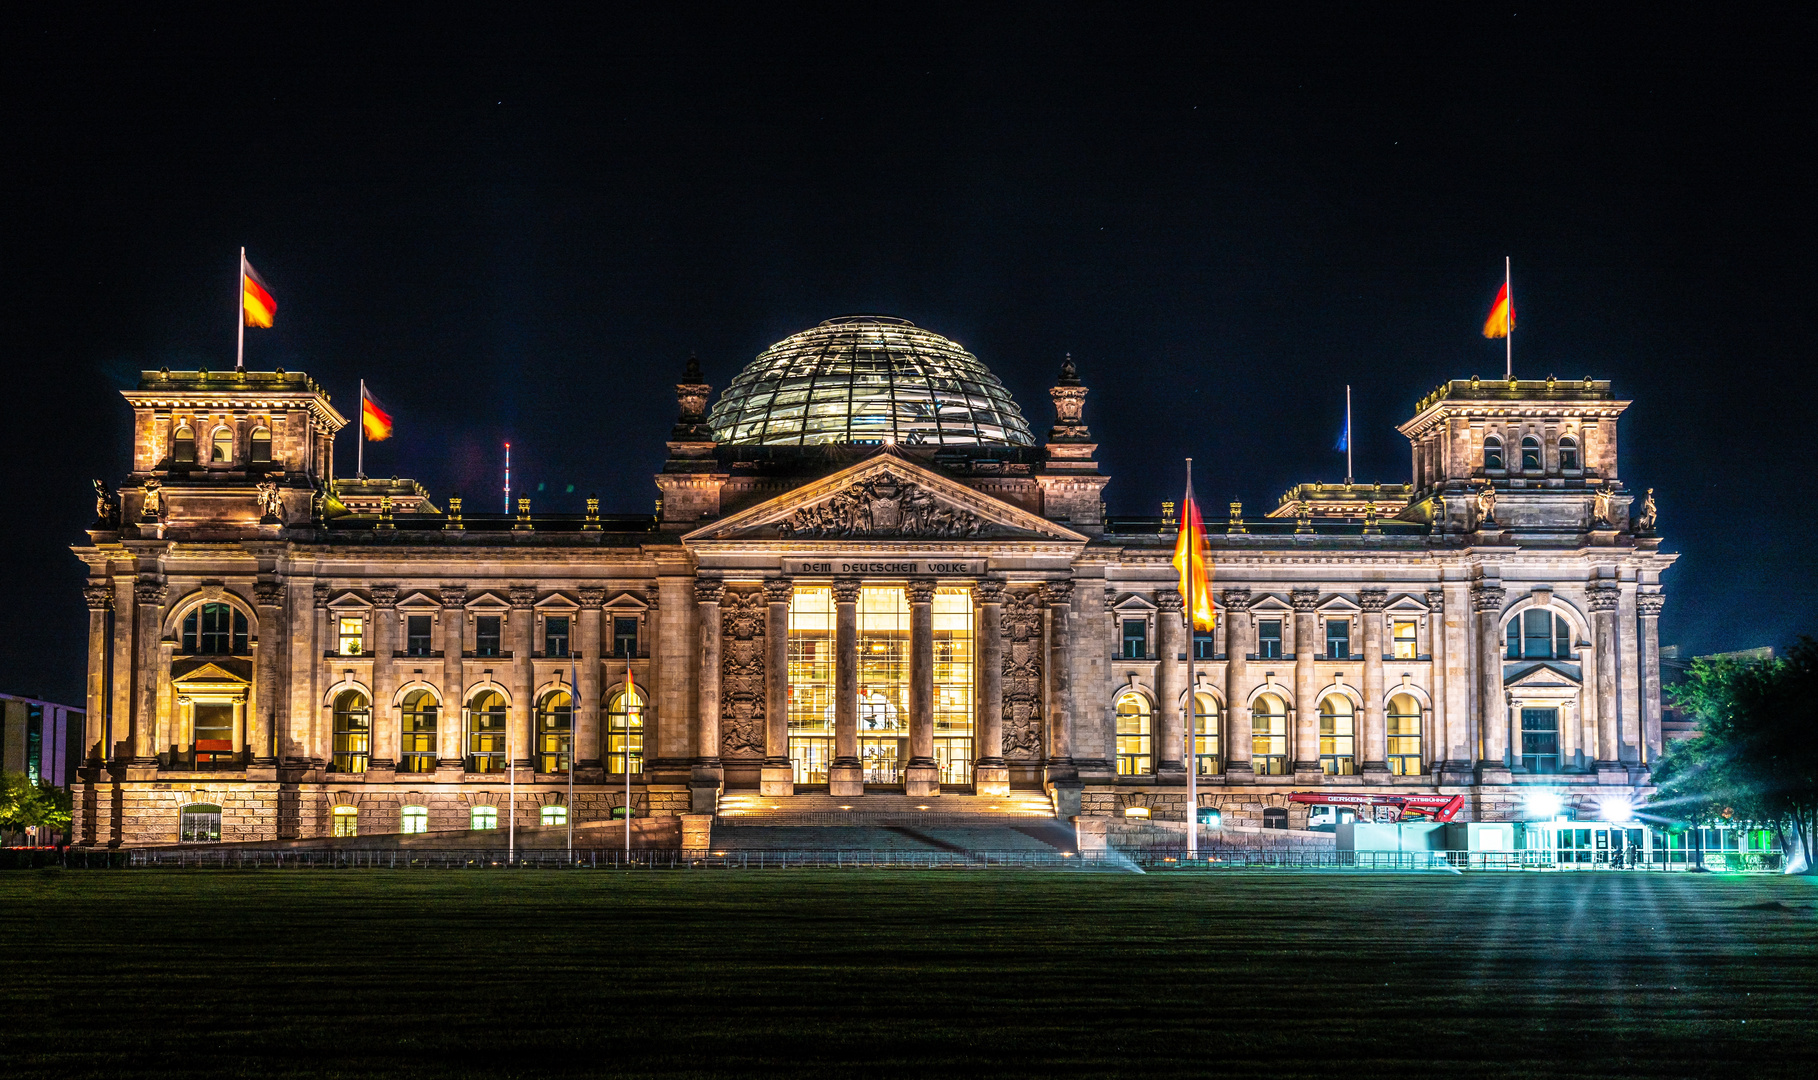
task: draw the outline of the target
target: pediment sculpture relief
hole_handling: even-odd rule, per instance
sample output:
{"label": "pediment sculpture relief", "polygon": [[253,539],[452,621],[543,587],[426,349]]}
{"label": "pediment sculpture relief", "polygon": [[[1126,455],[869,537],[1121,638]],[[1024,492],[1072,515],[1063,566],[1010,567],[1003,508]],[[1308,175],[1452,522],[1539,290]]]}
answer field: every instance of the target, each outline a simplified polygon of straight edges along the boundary
{"label": "pediment sculpture relief", "polygon": [[819,504],[799,509],[777,524],[782,535],[815,538],[830,537],[847,538],[885,535],[906,537],[965,538],[976,536],[988,523],[973,512],[939,502],[928,489],[886,471],[870,479],[840,491]]}

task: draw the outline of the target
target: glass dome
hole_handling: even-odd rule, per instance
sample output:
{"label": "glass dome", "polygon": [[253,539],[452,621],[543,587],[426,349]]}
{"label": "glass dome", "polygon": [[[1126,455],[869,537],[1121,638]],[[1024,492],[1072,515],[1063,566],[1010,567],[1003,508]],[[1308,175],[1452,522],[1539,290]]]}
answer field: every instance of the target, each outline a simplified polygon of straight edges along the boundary
{"label": "glass dome", "polygon": [[833,319],[770,346],[732,380],[708,418],[717,442],[735,445],[896,444],[944,446],[1033,446],[1029,425],[999,380],[974,356],[954,342],[900,319],[877,316],[851,316]]}

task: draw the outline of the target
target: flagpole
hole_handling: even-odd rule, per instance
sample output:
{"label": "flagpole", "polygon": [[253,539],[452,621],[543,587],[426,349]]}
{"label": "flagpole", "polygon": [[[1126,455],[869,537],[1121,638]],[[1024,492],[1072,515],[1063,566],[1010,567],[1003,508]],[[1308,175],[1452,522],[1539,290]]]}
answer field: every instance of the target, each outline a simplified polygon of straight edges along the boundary
{"label": "flagpole", "polygon": [[364,424],[366,393],[363,378],[360,383],[360,421],[358,425],[358,444],[357,475],[360,480],[364,480],[363,462]]}
{"label": "flagpole", "polygon": [[239,291],[237,313],[237,350],[236,371],[244,371],[245,288],[246,280],[246,259],[244,245],[241,250],[239,272]]}
{"label": "flagpole", "polygon": [[1511,257],[1505,254],[1505,294],[1507,301],[1505,316],[1505,379],[1512,379],[1512,354],[1513,308],[1511,264]]}
{"label": "flagpole", "polygon": [[635,707],[634,690],[632,682],[631,655],[628,651],[627,659],[627,677],[622,698],[627,716],[626,743],[624,750],[625,792],[625,849],[628,866],[630,862],[632,846],[632,807],[631,796],[632,790],[630,766],[631,757],[630,746],[630,710]]}
{"label": "flagpole", "polygon": [[570,717],[570,741],[567,784],[567,807],[565,814],[567,825],[567,846],[569,862],[573,864],[573,837],[575,810],[574,793],[574,775],[576,764],[575,754],[579,704],[576,659],[572,643],[579,625],[571,625],[571,632],[569,653],[571,662],[570,681],[571,696]]}
{"label": "flagpole", "polygon": [[1353,482],[1352,453],[1352,444],[1353,440],[1351,418],[1351,387],[1347,383],[1346,390],[1346,412],[1345,439],[1347,458],[1346,484],[1348,488]]}
{"label": "flagpole", "polygon": [[508,719],[506,730],[507,753],[506,764],[508,775],[508,866],[515,864],[515,763],[511,735],[515,722]]}
{"label": "flagpole", "polygon": [[1191,534],[1194,511],[1191,472],[1192,458],[1186,458],[1187,489],[1181,529],[1186,545],[1186,574],[1183,583],[1187,595],[1183,604],[1187,643],[1187,705],[1188,721],[1186,725],[1187,801],[1187,851],[1189,859],[1197,859],[1197,711],[1195,658],[1196,652],[1196,632],[1193,560],[1197,537]]}

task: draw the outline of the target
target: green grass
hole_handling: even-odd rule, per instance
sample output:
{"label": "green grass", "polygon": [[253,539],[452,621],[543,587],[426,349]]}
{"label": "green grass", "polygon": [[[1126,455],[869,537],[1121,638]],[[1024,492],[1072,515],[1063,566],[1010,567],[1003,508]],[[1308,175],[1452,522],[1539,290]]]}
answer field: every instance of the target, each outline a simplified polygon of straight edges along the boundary
{"label": "green grass", "polygon": [[0,873],[0,1060],[8,1077],[720,1075],[865,1077],[1142,1075],[1371,1076],[1813,1076],[1818,1067],[1818,885],[1810,880],[1643,874],[1411,875],[1229,873],[1213,876],[949,872],[723,872],[47,871]]}

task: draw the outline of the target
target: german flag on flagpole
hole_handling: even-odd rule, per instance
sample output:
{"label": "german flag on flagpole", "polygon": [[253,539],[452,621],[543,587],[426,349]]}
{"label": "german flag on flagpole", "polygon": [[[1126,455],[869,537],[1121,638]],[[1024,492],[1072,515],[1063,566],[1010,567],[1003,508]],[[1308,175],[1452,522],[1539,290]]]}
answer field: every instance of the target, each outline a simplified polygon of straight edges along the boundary
{"label": "german flag on flagpole", "polygon": [[1181,576],[1181,594],[1195,630],[1209,633],[1214,629],[1215,617],[1211,586],[1209,547],[1204,525],[1189,479],[1173,561]]}
{"label": "german flag on flagpole", "polygon": [[274,322],[276,303],[265,284],[243,254],[242,261],[242,308],[245,325],[251,327],[271,328]]}
{"label": "german flag on flagpole", "polygon": [[362,381],[362,430],[365,439],[372,441],[383,441],[391,436],[393,424],[392,418]]}
{"label": "german flag on flagpole", "polygon": [[1508,337],[1515,323],[1515,313],[1509,293],[1508,284],[1505,280],[1494,301],[1491,310],[1483,328],[1483,336],[1492,339]]}

